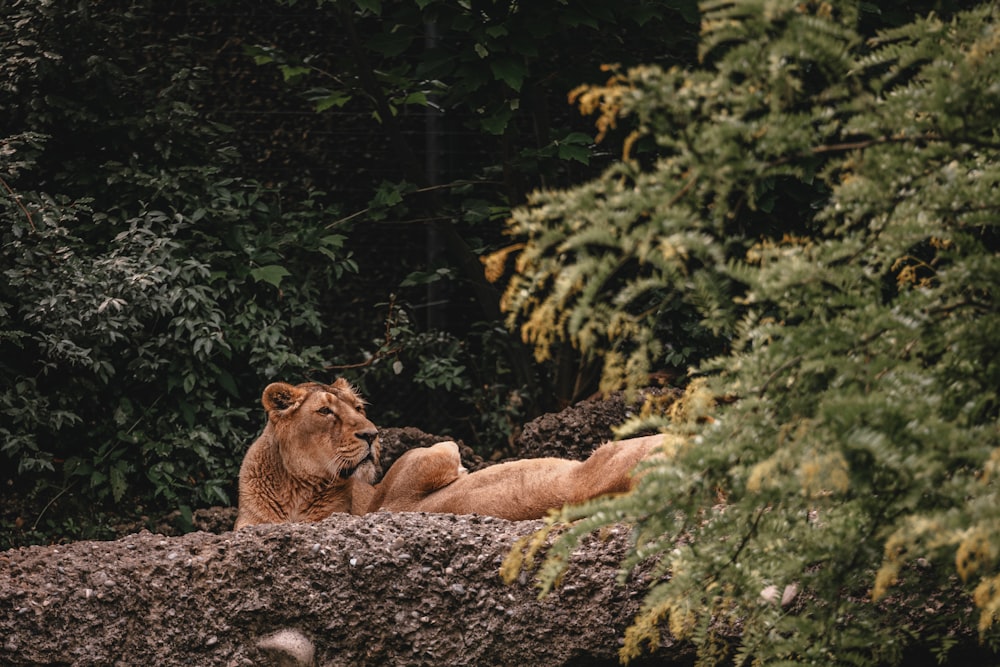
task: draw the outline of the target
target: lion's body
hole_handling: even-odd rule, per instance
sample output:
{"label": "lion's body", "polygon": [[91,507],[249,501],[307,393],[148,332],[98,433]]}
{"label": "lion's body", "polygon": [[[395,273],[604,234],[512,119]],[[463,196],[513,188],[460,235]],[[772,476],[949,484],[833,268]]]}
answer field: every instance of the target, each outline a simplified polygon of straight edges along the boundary
{"label": "lion's body", "polygon": [[401,455],[378,485],[374,485],[380,453],[377,428],[366,418],[363,401],[345,380],[339,379],[330,385],[273,383],[266,388],[261,399],[268,418],[264,431],[245,454],[239,477],[239,508],[235,529],[256,524],[319,521],[335,513],[361,514],[377,510],[489,515],[510,520],[539,519],[550,510],[607,494],[627,492],[634,485],[633,468],[663,442],[663,435],[604,443],[585,461],[551,458],[536,458],[498,464],[470,474],[462,467],[457,444],[445,441],[428,448],[415,448]]}
{"label": "lion's body", "polygon": [[495,465],[469,474],[461,465],[457,446],[452,442],[442,442],[428,448],[415,448],[405,453],[395,462],[378,486],[369,510],[410,511],[487,515],[512,520],[538,519],[550,510],[612,493],[622,493],[630,490],[634,482],[632,471],[638,462],[649,455],[664,440],[661,435],[604,443],[584,462],[555,458],[528,459]]}
{"label": "lion's body", "polygon": [[262,523],[277,523],[293,521],[318,521],[336,512],[364,513],[374,491],[371,485],[376,476],[379,457],[377,430],[364,414],[364,403],[346,381],[339,379],[330,385],[307,383],[293,386],[285,383],[273,383],[265,389],[262,399],[268,418],[264,431],[246,453],[239,476],[239,509],[235,529]]}

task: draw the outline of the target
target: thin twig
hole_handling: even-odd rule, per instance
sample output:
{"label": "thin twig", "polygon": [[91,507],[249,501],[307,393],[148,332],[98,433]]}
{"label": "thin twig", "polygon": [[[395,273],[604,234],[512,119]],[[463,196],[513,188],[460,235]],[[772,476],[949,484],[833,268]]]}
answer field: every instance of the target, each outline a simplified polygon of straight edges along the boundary
{"label": "thin twig", "polygon": [[667,203],[667,208],[674,206],[679,200],[683,198],[696,182],[698,174],[697,172],[691,176],[678,192],[675,193]]}
{"label": "thin twig", "polygon": [[393,312],[395,308],[396,297],[393,293],[390,297],[389,307],[385,322],[384,343],[381,349],[364,361],[351,364],[328,365],[323,367],[323,371],[354,369],[367,367],[373,364],[378,360],[383,358],[397,355],[403,349],[403,345],[399,345],[391,348],[389,347],[392,342],[391,325],[393,321]]}
{"label": "thin twig", "polygon": [[[41,519],[50,507],[63,495],[73,488],[80,478],[78,477],[67,484],[41,509],[31,529],[35,530]],[[143,412],[126,432],[126,435],[131,434],[146,415],[160,400],[165,395],[161,393]],[[102,455],[95,460],[93,464],[98,465],[104,461],[111,453],[115,451],[115,448],[110,448]]]}
{"label": "thin twig", "polygon": [[36,518],[32,526],[32,531],[35,531],[41,519],[52,505],[63,495],[76,485],[80,478],[78,478],[66,484],[42,509]]}
{"label": "thin twig", "polygon": [[0,177],[0,182],[8,192],[24,213],[33,232],[37,231],[30,213],[22,203],[20,198],[2,177]]}
{"label": "thin twig", "polygon": [[764,514],[770,510],[770,506],[764,506],[758,508],[749,530],[743,537],[736,550],[729,561],[729,565],[735,564],[740,554],[749,543],[752,538],[756,535],[759,524]]}
{"label": "thin twig", "polygon": [[798,355],[783,363],[768,376],[764,382],[756,392],[759,396],[763,396],[770,384],[783,372],[789,368],[800,363],[803,359],[802,355]]}
{"label": "thin twig", "polygon": [[[459,180],[448,183],[429,186],[419,188],[410,192],[401,193],[403,197],[413,194],[418,194],[431,192],[458,187],[465,185],[486,185],[493,184],[498,185],[502,182],[496,181]],[[327,229],[333,228],[371,211],[373,207],[367,207],[334,221],[326,225]],[[404,222],[424,222],[450,219],[447,217],[435,217],[410,220]]]}

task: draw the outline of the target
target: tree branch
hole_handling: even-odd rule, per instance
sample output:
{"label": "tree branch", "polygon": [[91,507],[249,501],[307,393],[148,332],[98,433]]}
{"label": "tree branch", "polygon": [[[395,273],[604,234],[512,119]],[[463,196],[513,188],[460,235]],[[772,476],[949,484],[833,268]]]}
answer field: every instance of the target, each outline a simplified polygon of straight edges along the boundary
{"label": "tree branch", "polygon": [[20,207],[26,218],[32,231],[37,231],[30,213],[23,204],[20,198],[5,180],[0,176],[0,182],[8,192],[17,205]]}

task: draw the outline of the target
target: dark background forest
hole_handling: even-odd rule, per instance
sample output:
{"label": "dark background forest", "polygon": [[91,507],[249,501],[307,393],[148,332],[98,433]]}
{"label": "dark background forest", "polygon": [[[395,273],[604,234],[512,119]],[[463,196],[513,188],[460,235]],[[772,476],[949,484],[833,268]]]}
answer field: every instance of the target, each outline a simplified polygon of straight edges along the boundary
{"label": "dark background forest", "polygon": [[[506,244],[503,220],[535,188],[560,188],[593,176],[615,158],[614,149],[595,145],[593,122],[567,103],[567,93],[582,82],[601,79],[605,63],[693,62],[698,17],[694,3],[591,3],[579,8],[556,2],[524,7],[502,3],[190,2],[7,3],[3,9],[2,78],[3,277],[0,283],[3,464],[7,544],[73,534],[100,535],[99,509],[147,512],[232,502],[241,453],[262,425],[259,394],[269,380],[329,380],[342,374],[361,388],[379,425],[410,425],[459,437],[486,455],[503,449],[523,421],[595,392],[599,360],[584,360],[568,346],[544,365],[505,326],[498,306],[502,285],[486,281],[480,257]],[[679,368],[698,354],[688,345],[671,363]],[[85,518],[66,517],[85,505]]]}
{"label": "dark background forest", "polygon": [[615,434],[662,431],[666,444],[631,493],[564,509],[539,534],[514,548],[506,574],[534,569],[543,591],[557,586],[582,537],[617,524],[632,526],[621,576],[641,566],[649,576],[642,607],[623,639],[622,658],[637,658],[664,630],[695,647],[702,664],[893,664],[996,659],[1000,613],[1000,252],[1000,9],[997,4],[824,2],[785,0],[541,3],[347,0],[113,2],[7,2],[0,7],[0,533],[3,547],[110,536],[169,514],[186,531],[197,508],[233,504],[242,453],[263,427],[260,393],[269,382],[348,378],[369,399],[372,421],[461,439],[482,457],[517,456],[517,431],[534,417],[591,396],[671,384],[671,391],[649,393]]}

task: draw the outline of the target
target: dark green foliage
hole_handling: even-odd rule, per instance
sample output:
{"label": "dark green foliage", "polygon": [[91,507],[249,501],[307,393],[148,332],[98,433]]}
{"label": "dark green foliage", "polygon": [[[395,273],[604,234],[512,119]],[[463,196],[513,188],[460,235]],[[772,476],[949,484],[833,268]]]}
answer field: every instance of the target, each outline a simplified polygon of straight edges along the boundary
{"label": "dark green foliage", "polygon": [[[674,436],[662,462],[651,464],[636,493],[564,512],[563,519],[581,519],[557,539],[541,570],[544,587],[555,586],[579,536],[618,520],[635,523],[635,544],[624,571],[652,556],[656,563],[644,610],[626,639],[623,658],[635,658],[647,642],[655,644],[661,623],[698,646],[700,664],[897,664],[922,653],[945,659],[960,644],[995,663],[1000,615],[1000,400],[1000,319],[997,221],[1000,217],[1000,14],[993,3],[951,18],[922,17],[870,37],[858,33],[867,20],[852,3],[703,3],[703,66],[691,70],[639,67],[587,91],[605,103],[606,119],[629,113],[657,152],[644,161],[624,162],[586,186],[540,196],[513,217],[513,229],[528,240],[507,300],[521,327],[543,352],[552,341],[567,337],[586,350],[614,350],[626,335],[630,354],[607,354],[605,379],[635,383],[663,353],[656,302],[619,323],[637,294],[660,293],[699,310],[705,327],[732,337],[731,352],[700,364],[686,397],[668,413],[647,418]],[[613,267],[630,263],[640,268],[616,280]]]}
{"label": "dark green foliage", "polygon": [[382,398],[379,412],[385,423],[405,424],[416,405],[421,411],[421,426],[429,432],[441,435],[471,434],[474,442],[484,444],[483,453],[488,455],[509,446],[512,432],[527,419],[526,410],[533,397],[525,395],[525,388],[517,386],[508,363],[510,346],[515,344],[510,333],[497,324],[473,326],[467,335],[461,339],[442,331],[420,332],[410,314],[411,307],[393,301],[380,307],[388,307],[383,338],[371,342],[371,349],[364,361],[334,369],[355,383],[365,395],[379,394]]}
{"label": "dark green foliage", "polygon": [[208,123],[191,109],[207,80],[183,34],[166,43],[141,41],[152,30],[147,6],[131,4],[123,14],[90,16],[87,3],[72,9],[26,2],[4,8],[3,23],[16,31],[2,45],[2,81],[9,98],[2,109],[7,135],[0,139],[2,241],[0,401],[2,453],[15,496],[76,498],[84,506],[115,506],[126,502],[164,508],[233,502],[237,469],[246,445],[259,429],[258,400],[262,386],[276,377],[293,378],[322,365],[328,354],[320,297],[356,266],[342,246],[346,237],[323,228],[331,213],[315,199],[285,202],[279,193],[230,175],[239,161],[225,128]]}
{"label": "dark green foliage", "polygon": [[[425,225],[429,266],[410,266],[418,272],[440,277],[419,294],[405,281],[400,296],[413,303],[428,302],[413,320],[426,334],[442,327],[462,339],[472,334],[470,329],[490,328],[500,318],[498,289],[484,279],[480,257],[504,244],[501,222],[532,188],[567,184],[595,174],[611,157],[609,150],[596,146],[585,122],[564,104],[567,92],[608,62],[639,62],[645,55],[667,63],[694,59],[693,29],[697,14],[693,2],[591,2],[579,7],[559,1],[522,5],[442,2],[396,3],[333,1],[319,2],[315,17],[340,38],[310,48],[291,41],[247,45],[247,52],[268,71],[277,69],[284,81],[320,113],[338,120],[349,114],[370,118],[393,153],[395,177],[370,179],[371,195],[348,219],[364,223],[358,234],[374,234],[391,224]],[[594,390],[594,359],[582,359],[567,345],[553,363],[533,367],[523,345],[508,345],[503,365],[513,376],[501,380],[545,402],[537,410],[550,409]],[[284,0],[279,6],[302,7],[296,0]],[[681,329],[692,320],[680,312]],[[472,385],[482,384],[482,378],[467,378]],[[388,394],[372,395],[381,402]]]}
{"label": "dark green foliage", "polygon": [[[588,123],[563,102],[568,90],[610,61],[639,62],[646,53],[662,62],[692,61],[697,14],[692,1],[591,3],[579,8],[556,2],[517,6],[434,2],[112,2],[10,2],[0,7],[0,256],[0,464],[5,471],[3,527],[24,526],[8,543],[108,534],[117,514],[149,514],[232,501],[238,460],[260,427],[259,394],[266,382],[346,375],[363,386],[379,425],[412,425],[453,434],[488,453],[505,446],[516,423],[593,388],[591,371],[564,347],[557,365],[533,366],[523,346],[500,327],[499,290],[484,279],[480,256],[503,244],[502,221],[529,189],[590,177],[613,156],[593,142]],[[385,303],[394,293],[409,319],[391,318],[392,335],[383,339]]]}

